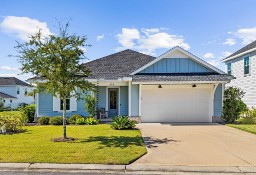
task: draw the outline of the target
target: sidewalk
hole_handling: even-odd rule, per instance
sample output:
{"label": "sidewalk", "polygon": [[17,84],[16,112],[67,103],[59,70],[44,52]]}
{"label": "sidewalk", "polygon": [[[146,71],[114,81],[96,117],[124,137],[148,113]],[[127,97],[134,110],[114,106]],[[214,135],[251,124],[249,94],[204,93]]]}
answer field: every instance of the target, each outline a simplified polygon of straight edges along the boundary
{"label": "sidewalk", "polygon": [[121,173],[130,173],[137,174],[141,173],[145,174],[148,173],[152,174],[167,173],[175,173],[179,172],[194,173],[223,173],[230,174],[228,173],[237,174],[256,174],[256,166],[246,166],[222,167],[188,166],[180,166],[148,165],[137,165],[139,164],[133,165],[134,164],[128,165],[112,165],[90,164],[60,164],[38,163],[0,163],[0,171],[16,170],[23,171],[58,171],[73,172],[71,171],[82,172],[84,171],[88,172]]}

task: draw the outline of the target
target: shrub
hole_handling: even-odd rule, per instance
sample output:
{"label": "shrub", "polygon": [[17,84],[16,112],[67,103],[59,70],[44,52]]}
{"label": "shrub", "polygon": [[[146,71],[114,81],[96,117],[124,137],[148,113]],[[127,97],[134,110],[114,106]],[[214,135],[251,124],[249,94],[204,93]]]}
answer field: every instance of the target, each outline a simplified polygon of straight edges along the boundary
{"label": "shrub", "polygon": [[62,125],[63,123],[63,117],[61,116],[57,116],[55,117],[51,117],[49,121],[50,124],[53,125]]}
{"label": "shrub", "polygon": [[243,103],[242,99],[245,93],[239,88],[233,87],[228,87],[224,92],[223,108],[222,119],[227,123],[234,123],[234,121],[238,119],[241,112],[246,111],[247,109],[246,105]]}
{"label": "shrub", "polygon": [[84,125],[85,123],[85,119],[83,118],[77,118],[76,123],[78,125]]}
{"label": "shrub", "polygon": [[34,118],[35,112],[36,107],[35,104],[32,104],[28,105],[24,105],[17,110],[24,112],[25,116],[26,114],[28,118],[28,122],[34,122]]}
{"label": "shrub", "polygon": [[256,124],[256,118],[250,117],[241,117],[235,121],[239,123],[242,124]]}
{"label": "shrub", "polygon": [[112,125],[111,123],[112,128],[119,130],[128,129],[134,129],[135,127],[136,122],[132,120],[129,119],[128,116],[116,116],[118,117],[114,117],[113,120]]}
{"label": "shrub", "polygon": [[88,125],[95,125],[99,124],[99,120],[98,120],[93,117],[87,117],[85,120],[85,124]]}
{"label": "shrub", "polygon": [[95,96],[93,95],[87,95],[85,98],[85,108],[88,113],[89,111],[90,117],[95,117],[96,115],[96,110],[97,100]]}
{"label": "shrub", "polygon": [[23,112],[19,111],[8,111],[4,112],[0,112],[0,127],[6,127],[4,128],[8,131],[16,132],[21,130],[24,125],[24,124],[27,120],[27,117]]}
{"label": "shrub", "polygon": [[46,116],[42,117],[41,116],[38,120],[38,123],[41,125],[48,125],[49,123],[50,117]]}
{"label": "shrub", "polygon": [[84,118],[80,115],[78,114],[73,114],[70,118],[69,116],[68,122],[71,124],[76,124],[76,120],[80,118]]}
{"label": "shrub", "polygon": [[0,111],[1,113],[4,109],[4,103],[2,102],[0,102]]}

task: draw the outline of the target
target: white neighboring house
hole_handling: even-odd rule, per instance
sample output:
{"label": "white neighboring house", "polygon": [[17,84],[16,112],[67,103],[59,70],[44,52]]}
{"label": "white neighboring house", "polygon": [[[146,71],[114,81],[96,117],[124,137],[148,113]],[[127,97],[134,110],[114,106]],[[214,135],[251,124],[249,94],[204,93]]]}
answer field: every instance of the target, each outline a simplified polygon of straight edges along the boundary
{"label": "white neighboring house", "polygon": [[248,108],[256,107],[256,41],[255,41],[237,51],[224,59],[221,61],[226,64],[227,68],[227,74],[232,75],[236,78],[232,80],[230,80],[232,81],[225,86],[229,87],[232,86],[240,88],[245,92],[245,95],[243,99],[244,103],[248,106]]}
{"label": "white neighboring house", "polygon": [[33,104],[34,102],[34,97],[32,96],[28,96],[28,93],[33,91],[34,88],[35,87],[14,77],[0,77],[0,102],[2,102],[4,103],[4,107],[10,107],[13,109],[15,109],[20,106],[20,104],[24,103],[29,104]]}

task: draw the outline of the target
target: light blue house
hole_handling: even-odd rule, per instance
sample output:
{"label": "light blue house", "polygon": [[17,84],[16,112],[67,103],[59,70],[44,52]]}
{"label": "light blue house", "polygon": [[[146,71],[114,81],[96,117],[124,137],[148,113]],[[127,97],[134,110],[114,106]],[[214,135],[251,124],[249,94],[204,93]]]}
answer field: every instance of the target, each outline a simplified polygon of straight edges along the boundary
{"label": "light blue house", "polygon": [[[190,53],[179,47],[175,47],[158,57],[154,57],[130,50],[126,50],[83,64],[92,70],[92,75],[86,79],[94,84],[98,91],[96,94],[98,100],[97,105],[98,109],[103,108],[107,111],[109,118],[119,115],[126,115],[132,117],[140,117],[142,122],[212,122],[218,120],[222,112],[222,102],[225,83],[230,82],[232,77]],[[36,95],[37,113],[37,117],[62,115],[61,103],[60,99],[49,94],[44,93],[40,93]],[[79,100],[72,98],[67,100],[68,108],[68,116],[75,114],[88,115],[84,107],[84,100]],[[34,78],[29,81],[37,81]]]}

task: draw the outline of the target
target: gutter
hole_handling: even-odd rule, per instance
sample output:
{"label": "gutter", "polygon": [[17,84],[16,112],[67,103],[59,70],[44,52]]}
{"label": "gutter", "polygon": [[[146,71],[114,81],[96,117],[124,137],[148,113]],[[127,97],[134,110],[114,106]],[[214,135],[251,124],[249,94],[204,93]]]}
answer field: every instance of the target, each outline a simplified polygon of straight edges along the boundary
{"label": "gutter", "polygon": [[233,56],[226,59],[221,60],[221,63],[223,63],[233,59],[244,55],[250,53],[254,51],[256,51],[256,46],[255,48],[248,50],[239,54]]}

